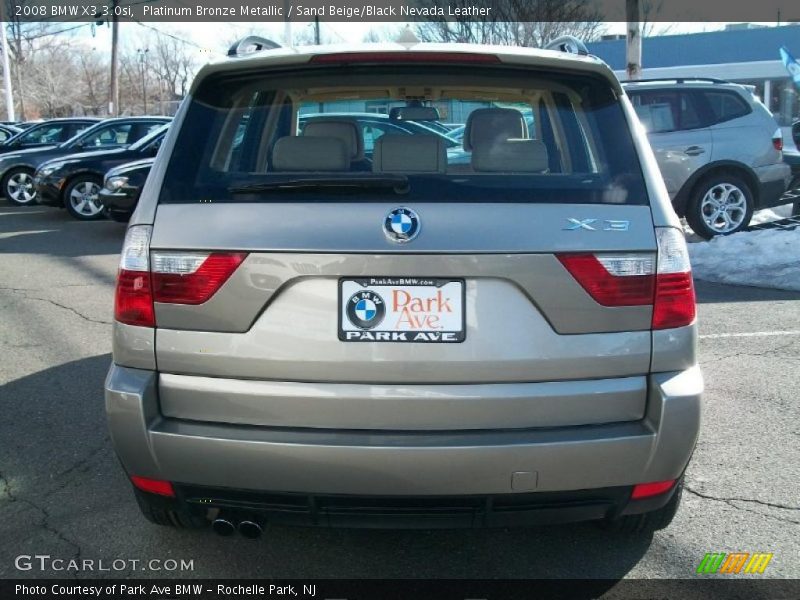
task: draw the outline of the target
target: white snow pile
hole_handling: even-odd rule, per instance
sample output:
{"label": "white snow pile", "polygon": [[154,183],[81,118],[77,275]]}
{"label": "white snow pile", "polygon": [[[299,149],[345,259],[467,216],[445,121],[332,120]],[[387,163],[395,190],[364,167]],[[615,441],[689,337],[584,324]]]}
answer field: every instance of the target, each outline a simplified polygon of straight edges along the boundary
{"label": "white snow pile", "polygon": [[718,236],[707,242],[692,243],[688,244],[691,263],[695,278],[715,282],[740,285],[783,289],[800,291],[800,228],[792,230],[763,230],[737,233],[729,236]]}

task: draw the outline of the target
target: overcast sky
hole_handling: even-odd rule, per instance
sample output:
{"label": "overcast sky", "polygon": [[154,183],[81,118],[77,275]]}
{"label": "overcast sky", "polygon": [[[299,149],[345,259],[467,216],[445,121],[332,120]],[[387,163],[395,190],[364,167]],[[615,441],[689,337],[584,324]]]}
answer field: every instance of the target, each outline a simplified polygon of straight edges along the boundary
{"label": "overcast sky", "polygon": [[[154,30],[172,34],[186,41],[190,47],[200,53],[202,48],[206,49],[205,56],[219,56],[223,54],[226,42],[235,38],[254,33],[270,38],[282,43],[284,28],[283,23],[266,23],[207,22],[203,23],[147,23],[143,26],[136,23],[123,23],[120,27],[120,42],[128,46],[136,45],[142,34],[148,30],[154,34]],[[323,41],[329,40],[335,43],[360,42],[365,34],[372,28],[399,28],[404,25],[399,23],[343,22],[323,22],[321,24]],[[73,34],[100,51],[108,50],[110,46],[110,27],[106,25],[94,27],[94,36],[89,26],[79,29]],[[727,23],[691,23],[657,24],[656,30],[669,26],[668,33],[672,34],[711,31],[723,28]],[[608,33],[625,34],[626,23],[606,23]],[[314,24],[296,21],[292,26],[295,37],[303,30],[309,30]]]}

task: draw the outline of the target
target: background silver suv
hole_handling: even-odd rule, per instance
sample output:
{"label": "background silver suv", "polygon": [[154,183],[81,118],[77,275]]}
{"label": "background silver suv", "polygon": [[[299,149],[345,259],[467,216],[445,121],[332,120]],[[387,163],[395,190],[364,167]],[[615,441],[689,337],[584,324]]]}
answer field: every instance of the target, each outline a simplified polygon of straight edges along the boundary
{"label": "background silver suv", "polygon": [[[164,525],[189,526],[212,522],[217,533],[257,537],[266,522],[337,526],[496,526],[592,519],[630,530],[666,527],[679,505],[682,478],[698,435],[702,378],[695,359],[695,297],[685,241],[646,139],[637,133],[635,114],[611,70],[597,58],[528,49],[393,44],[378,47],[275,49],[207,66],[201,71],[164,141],[126,235],[117,282],[112,364],[106,382],[106,404],[112,440],[147,519]],[[364,124],[345,115],[362,113],[366,107],[381,107],[397,120],[465,119],[462,151],[455,157],[438,134],[382,135],[371,128],[372,152],[365,152]],[[301,114],[333,113],[307,121],[300,130]]]}
{"label": "background silver suv", "polygon": [[777,206],[789,183],[790,173],[788,166],[782,162],[783,138],[776,122],[761,101],[745,86],[712,79],[676,79],[670,80],[651,80],[625,83],[625,90],[646,130],[675,209],[679,216],[684,216],[694,231],[706,239],[715,235],[733,233],[747,227],[754,210]]}

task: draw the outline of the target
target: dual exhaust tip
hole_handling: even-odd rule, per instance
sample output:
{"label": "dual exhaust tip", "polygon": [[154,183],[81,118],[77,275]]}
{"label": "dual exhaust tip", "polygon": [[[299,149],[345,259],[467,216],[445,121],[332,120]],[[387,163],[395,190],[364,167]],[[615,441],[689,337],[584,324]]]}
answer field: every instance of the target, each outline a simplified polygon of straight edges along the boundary
{"label": "dual exhaust tip", "polygon": [[213,521],[212,526],[213,531],[217,534],[224,537],[228,537],[234,534],[236,530],[244,537],[248,539],[257,539],[263,534],[263,529],[260,524],[252,520],[245,520],[239,521],[237,526],[234,522],[224,518],[218,518]]}

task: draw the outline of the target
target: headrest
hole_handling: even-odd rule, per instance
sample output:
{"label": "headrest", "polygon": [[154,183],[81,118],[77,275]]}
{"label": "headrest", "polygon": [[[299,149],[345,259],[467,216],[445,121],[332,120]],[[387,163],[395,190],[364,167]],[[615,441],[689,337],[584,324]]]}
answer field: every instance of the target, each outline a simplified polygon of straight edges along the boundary
{"label": "headrest", "polygon": [[350,167],[350,159],[347,146],[343,140],[337,137],[321,137],[287,136],[277,140],[274,146],[272,160],[274,171],[347,171]]}
{"label": "headrest", "polygon": [[364,153],[363,138],[358,125],[354,120],[338,119],[320,119],[316,118],[307,122],[303,131],[303,135],[307,137],[336,137],[341,139],[346,143],[351,161],[356,161],[364,159]]}
{"label": "headrest", "polygon": [[391,120],[422,121],[437,121],[441,118],[438,109],[434,107],[418,106],[406,106],[404,107],[395,107],[391,109],[389,115]]}
{"label": "headrest", "polygon": [[527,125],[522,114],[519,110],[503,108],[475,109],[469,116],[466,123],[463,139],[463,146],[466,151],[472,151],[477,146],[498,138],[503,139],[523,139],[528,137]]}
{"label": "headrest", "polygon": [[539,140],[519,139],[498,140],[490,144],[482,144],[475,147],[472,152],[471,161],[472,167],[475,171],[492,172],[545,172],[548,168],[548,152],[545,144]]}
{"label": "headrest", "polygon": [[433,135],[413,135],[387,134],[380,137],[375,143],[373,154],[373,171],[386,173],[397,172],[419,172],[442,173],[446,171],[447,163],[447,156],[444,141],[441,137]]}

